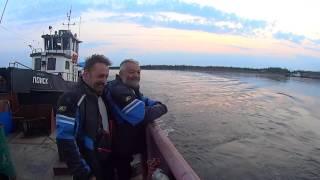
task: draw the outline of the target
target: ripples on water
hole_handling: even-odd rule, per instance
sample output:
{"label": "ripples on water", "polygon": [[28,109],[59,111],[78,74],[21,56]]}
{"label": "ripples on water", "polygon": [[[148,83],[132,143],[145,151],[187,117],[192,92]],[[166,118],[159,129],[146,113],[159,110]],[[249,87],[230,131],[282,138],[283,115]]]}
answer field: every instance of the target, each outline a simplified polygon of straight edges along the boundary
{"label": "ripples on water", "polygon": [[168,132],[169,136],[182,154],[202,179],[315,179],[320,179],[320,115],[319,111],[320,99],[320,81],[303,79],[280,79],[274,80],[266,78],[233,74],[211,74],[191,72],[169,71],[142,71],[142,85],[143,93],[153,98],[158,99],[168,105],[170,112],[160,120],[163,128]]}

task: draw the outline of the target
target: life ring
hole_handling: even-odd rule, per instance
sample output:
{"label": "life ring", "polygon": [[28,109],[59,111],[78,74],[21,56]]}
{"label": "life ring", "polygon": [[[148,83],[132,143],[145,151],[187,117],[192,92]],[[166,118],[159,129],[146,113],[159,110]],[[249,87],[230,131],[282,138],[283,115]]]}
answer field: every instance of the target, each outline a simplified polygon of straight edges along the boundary
{"label": "life ring", "polygon": [[78,55],[77,54],[73,54],[71,58],[73,63],[77,63]]}

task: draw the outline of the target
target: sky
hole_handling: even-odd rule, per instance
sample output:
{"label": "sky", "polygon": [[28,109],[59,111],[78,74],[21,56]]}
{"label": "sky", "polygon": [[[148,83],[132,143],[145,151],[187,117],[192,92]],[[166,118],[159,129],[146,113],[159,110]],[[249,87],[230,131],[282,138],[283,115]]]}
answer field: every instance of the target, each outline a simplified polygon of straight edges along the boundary
{"label": "sky", "polygon": [[[116,67],[123,59],[132,58],[138,60],[141,64],[146,65],[152,64],[214,66],[248,67],[253,68],[280,67],[292,70],[307,70],[320,71],[320,22],[317,17],[320,4],[320,0],[197,0],[139,0],[135,1],[129,0],[9,0],[0,25],[0,67],[7,66],[9,62],[18,61],[30,66],[31,62],[30,54],[31,50],[30,45],[34,48],[43,48],[41,35],[50,33],[48,27],[52,26],[53,30],[66,29],[61,23],[66,23],[66,13],[72,8],[72,16],[71,21],[78,25],[70,27],[72,31],[77,34],[82,41],[79,54],[80,61],[84,61],[86,57],[96,53],[106,55]],[[2,13],[6,0],[0,0],[0,12]]]}

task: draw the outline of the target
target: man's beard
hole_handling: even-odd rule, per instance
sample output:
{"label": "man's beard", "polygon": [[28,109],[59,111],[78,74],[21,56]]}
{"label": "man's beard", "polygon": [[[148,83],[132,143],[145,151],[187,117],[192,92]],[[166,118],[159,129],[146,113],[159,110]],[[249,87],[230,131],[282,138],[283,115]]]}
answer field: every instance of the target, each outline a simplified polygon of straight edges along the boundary
{"label": "man's beard", "polygon": [[129,87],[133,88],[137,89],[135,88],[139,88],[139,86],[140,80],[136,79],[137,80],[127,80],[123,83],[125,84]]}
{"label": "man's beard", "polygon": [[94,88],[94,89],[98,95],[102,95],[103,94],[103,90],[105,85],[105,83],[98,82],[100,83],[95,83]]}

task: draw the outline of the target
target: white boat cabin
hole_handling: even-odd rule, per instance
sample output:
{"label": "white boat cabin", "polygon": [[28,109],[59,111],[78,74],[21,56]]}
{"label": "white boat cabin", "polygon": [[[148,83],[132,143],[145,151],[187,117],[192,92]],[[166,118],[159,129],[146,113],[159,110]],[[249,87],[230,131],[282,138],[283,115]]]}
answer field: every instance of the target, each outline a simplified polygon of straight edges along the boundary
{"label": "white boat cabin", "polygon": [[57,31],[52,35],[50,34],[42,35],[44,42],[44,49],[33,49],[30,55],[32,58],[32,69],[39,71],[44,71],[50,73],[56,74],[62,76],[63,79],[67,81],[72,81],[76,82],[78,79],[80,71],[80,68],[77,63],[78,59],[78,53],[80,40],[77,39],[77,34],[72,34],[71,30],[59,30],[57,33]]}

